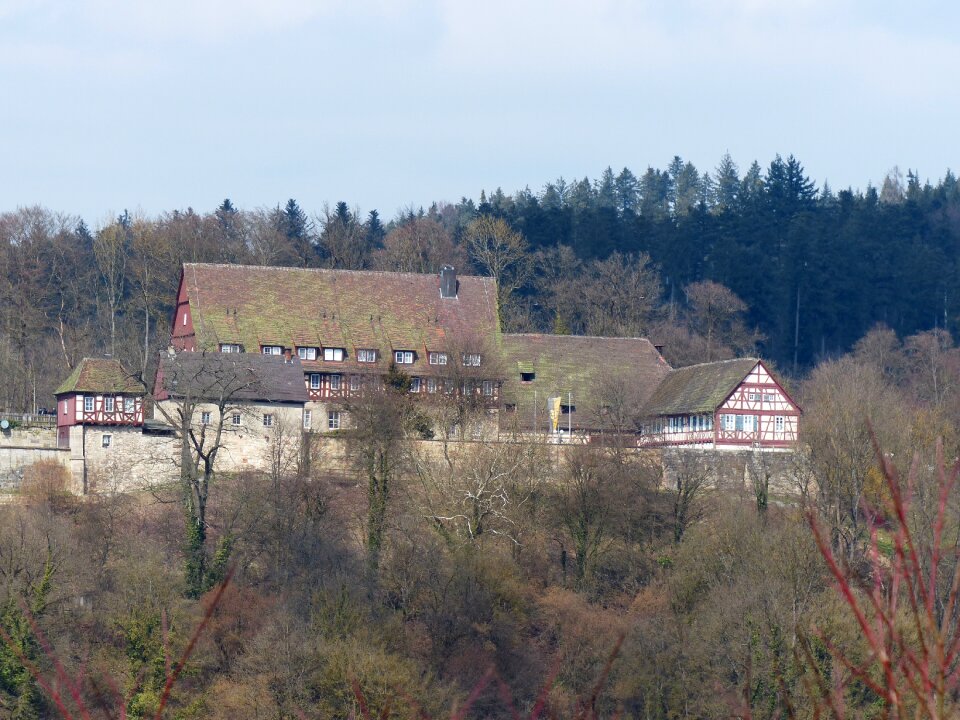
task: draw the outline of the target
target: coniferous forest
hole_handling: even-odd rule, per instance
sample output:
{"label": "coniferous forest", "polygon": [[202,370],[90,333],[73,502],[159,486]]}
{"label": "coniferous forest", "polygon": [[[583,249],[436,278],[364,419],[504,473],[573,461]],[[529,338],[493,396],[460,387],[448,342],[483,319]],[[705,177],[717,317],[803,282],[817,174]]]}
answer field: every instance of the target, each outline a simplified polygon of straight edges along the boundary
{"label": "coniferous forest", "polygon": [[954,718],[960,707],[960,487],[960,355],[951,338],[959,319],[960,187],[950,171],[934,183],[893,169],[879,188],[837,190],[808,177],[799,159],[779,157],[742,168],[725,156],[714,169],[699,169],[677,157],[664,169],[602,171],[598,178],[548,182],[537,190],[484,190],[476,198],[407,207],[391,219],[344,201],[311,209],[293,198],[259,208],[173,209],[152,217],[124,210],[101,225],[36,206],[0,214],[0,411],[19,414],[53,406],[52,390],[81,358],[109,353],[148,381],[167,337],[182,262],[214,262],[434,273],[444,264],[497,278],[504,330],[651,337],[674,366],[757,353],[770,360],[803,408],[801,453],[730,458],[736,483],[717,485],[709,464],[680,454],[666,473],[662,459],[614,443],[564,447],[532,442],[476,442],[425,453],[406,391],[386,391],[356,428],[339,433],[348,460],[335,466],[323,443],[293,454],[280,431],[266,444],[269,472],[212,475],[202,532],[190,521],[181,487],[123,494],[105,475],[85,498],[65,493],[64,468],[55,462],[27,467],[17,499],[0,505],[0,718],[90,717],[263,719],[464,717],[809,718]]}

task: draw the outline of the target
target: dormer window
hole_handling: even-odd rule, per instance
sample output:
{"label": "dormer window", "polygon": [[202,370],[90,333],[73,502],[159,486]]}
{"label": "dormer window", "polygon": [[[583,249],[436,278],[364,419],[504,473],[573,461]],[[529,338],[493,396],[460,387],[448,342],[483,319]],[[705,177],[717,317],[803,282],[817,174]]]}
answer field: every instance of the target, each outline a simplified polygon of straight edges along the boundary
{"label": "dormer window", "polygon": [[356,358],[358,362],[365,363],[372,363],[377,361],[377,351],[374,349],[358,349],[356,352]]}
{"label": "dormer window", "polygon": [[532,371],[528,372],[520,372],[520,378],[521,382],[533,382],[536,377],[536,373]]}
{"label": "dormer window", "polygon": [[429,365],[447,365],[447,354],[443,352],[429,352]]}
{"label": "dormer window", "polygon": [[297,347],[297,354],[300,360],[316,360],[318,355],[318,347]]}
{"label": "dormer window", "polygon": [[283,350],[282,346],[274,345],[263,345],[262,348],[262,353],[265,355],[274,355],[278,356],[283,354]]}
{"label": "dormer window", "polygon": [[471,353],[467,353],[462,356],[463,365],[473,367],[479,367],[481,363],[481,358],[480,354]]}
{"label": "dormer window", "polygon": [[231,343],[221,343],[220,348],[220,353],[242,353],[243,351],[241,344]]}
{"label": "dormer window", "polygon": [[413,364],[414,360],[414,352],[410,351],[395,351],[395,363],[399,365],[400,364]]}
{"label": "dormer window", "polygon": [[342,348],[325,347],[323,353],[324,361],[342,362],[344,358],[344,349]]}
{"label": "dormer window", "polygon": [[113,413],[115,409],[115,398],[110,396],[104,398],[104,412],[109,413]]}

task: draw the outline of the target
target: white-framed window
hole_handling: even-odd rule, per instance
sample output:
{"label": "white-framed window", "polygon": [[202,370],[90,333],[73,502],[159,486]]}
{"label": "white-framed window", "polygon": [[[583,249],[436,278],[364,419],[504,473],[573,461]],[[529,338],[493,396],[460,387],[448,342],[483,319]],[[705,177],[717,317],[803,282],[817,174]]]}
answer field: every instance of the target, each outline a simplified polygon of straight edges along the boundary
{"label": "white-framed window", "polygon": [[339,362],[344,360],[344,349],[342,348],[324,347],[324,361],[332,361]]}
{"label": "white-framed window", "polygon": [[342,381],[342,375],[334,374],[329,376],[329,383],[330,389],[334,391],[338,391],[341,389]]}
{"label": "white-framed window", "polygon": [[426,389],[428,393],[437,393],[437,379],[432,377],[426,379]]}
{"label": "white-framed window", "polygon": [[421,389],[421,377],[412,377],[410,385],[410,393],[419,393]]}
{"label": "white-framed window", "polygon": [[263,345],[262,348],[262,353],[265,355],[282,355],[283,351],[282,346],[272,345]]}
{"label": "white-framed window", "polygon": [[412,364],[414,361],[414,353],[411,351],[395,351],[395,364]]}
{"label": "white-framed window", "polygon": [[340,429],[341,425],[341,415],[340,411],[336,410],[329,410],[327,416],[328,414],[327,420],[328,430],[336,430]]}
{"label": "white-framed window", "polygon": [[303,410],[303,429],[307,430],[311,429],[312,421],[312,410]]}
{"label": "white-framed window", "polygon": [[231,420],[231,424],[235,427],[241,426],[241,414],[237,412],[232,414]]}
{"label": "white-framed window", "polygon": [[736,424],[736,416],[730,414],[726,414],[721,416],[724,431],[734,431]]}
{"label": "white-framed window", "polygon": [[242,353],[242,347],[240,344],[232,343],[222,343],[220,346],[220,352],[229,354],[234,353]]}
{"label": "white-framed window", "polygon": [[360,390],[361,382],[360,376],[354,375],[350,375],[350,383],[349,387],[351,392],[355,392]]}
{"label": "white-framed window", "polygon": [[494,383],[488,380],[484,380],[482,384],[482,394],[485,396],[492,396],[494,389]]}
{"label": "white-framed window", "polygon": [[185,326],[187,325],[187,311],[185,310],[183,314],[182,321],[182,325]]}
{"label": "white-framed window", "polygon": [[309,377],[310,387],[311,390],[319,390],[321,386],[321,375],[318,373],[311,373]]}
{"label": "white-framed window", "polygon": [[68,414],[68,401],[64,400],[62,404],[63,412],[64,416]]}
{"label": "white-framed window", "polygon": [[103,434],[102,437],[102,447],[107,448],[111,446],[112,442],[112,434]]}
{"label": "white-framed window", "polygon": [[131,414],[135,412],[135,399],[131,397],[126,397],[123,399],[124,409],[125,414]]}
{"label": "white-framed window", "polygon": [[754,432],[754,416],[744,416],[743,421],[743,430],[747,432]]}
{"label": "white-framed window", "polygon": [[299,359],[304,360],[317,360],[317,347],[298,347],[297,352]]}
{"label": "white-framed window", "polygon": [[774,421],[775,432],[780,433],[784,432],[785,426],[785,416],[775,416],[775,423]]}
{"label": "white-framed window", "polygon": [[263,427],[274,427],[274,414],[263,414]]}
{"label": "white-framed window", "polygon": [[763,396],[765,401],[771,403],[775,402],[776,400],[776,395],[774,394],[764,394]]}
{"label": "white-framed window", "polygon": [[377,351],[374,349],[358,349],[357,352],[356,358],[358,362],[367,363],[377,362]]}
{"label": "white-framed window", "polygon": [[447,354],[444,352],[429,352],[429,364],[434,365],[447,365]]}
{"label": "white-framed window", "polygon": [[94,412],[94,398],[91,396],[84,396],[83,400],[84,406],[84,412]]}
{"label": "white-framed window", "polygon": [[104,397],[104,412],[109,413],[113,413],[115,410],[115,398],[111,396]]}
{"label": "white-framed window", "polygon": [[201,425],[209,425],[211,421],[211,411],[201,411]]}
{"label": "white-framed window", "polygon": [[465,353],[462,357],[463,365],[476,367],[480,366],[481,362],[481,358],[480,354],[472,353]]}

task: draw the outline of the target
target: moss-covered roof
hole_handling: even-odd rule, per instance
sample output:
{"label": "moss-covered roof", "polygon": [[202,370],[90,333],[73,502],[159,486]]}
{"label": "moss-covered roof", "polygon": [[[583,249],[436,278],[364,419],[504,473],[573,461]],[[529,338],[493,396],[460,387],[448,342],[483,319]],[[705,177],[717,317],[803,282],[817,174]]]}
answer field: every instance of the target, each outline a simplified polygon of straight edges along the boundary
{"label": "moss-covered roof", "polygon": [[[222,343],[239,343],[247,352],[258,352],[261,345],[282,345],[286,347],[340,347],[347,350],[345,361],[332,364],[321,359],[304,363],[304,370],[335,368],[340,371],[383,371],[395,350],[410,350],[417,353],[414,365],[404,369],[414,373],[428,368],[428,351],[476,347],[479,342],[487,349],[499,346],[499,324],[496,285],[494,279],[460,275],[456,298],[440,298],[438,275],[426,274],[268,267],[213,264],[184,264],[184,279],[198,350],[214,350]],[[378,349],[380,358],[375,367],[355,363],[357,349]]]}
{"label": "moss-covered roof", "polygon": [[672,370],[658,387],[645,405],[643,414],[648,417],[703,413],[713,412],[721,405],[759,362],[757,358],[742,358],[688,366]]}
{"label": "moss-covered roof", "polygon": [[86,392],[95,393],[143,394],[144,389],[137,379],[124,369],[119,360],[107,358],[84,358],[55,392],[55,395]]}
{"label": "moss-covered roof", "polygon": [[[523,427],[532,425],[535,401],[541,422],[548,397],[560,396],[565,405],[570,394],[576,409],[570,422],[575,429],[588,429],[596,426],[596,407],[602,386],[617,381],[630,383],[630,400],[639,406],[647,400],[671,368],[656,349],[646,338],[623,338],[536,334],[503,334],[503,350],[507,374],[503,389],[503,402],[513,405]],[[534,375],[532,380],[522,381],[521,373]]]}

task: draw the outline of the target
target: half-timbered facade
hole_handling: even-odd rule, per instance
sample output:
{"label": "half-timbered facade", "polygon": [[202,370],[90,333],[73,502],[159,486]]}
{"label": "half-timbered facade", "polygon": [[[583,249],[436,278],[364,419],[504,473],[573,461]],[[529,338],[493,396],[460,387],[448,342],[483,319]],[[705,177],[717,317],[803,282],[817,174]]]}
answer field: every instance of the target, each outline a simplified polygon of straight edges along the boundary
{"label": "half-timbered facade", "polygon": [[760,359],[746,358],[694,365],[670,371],[643,409],[644,420],[640,441],[645,446],[685,446],[724,449],[790,449],[798,443],[801,409]]}
{"label": "half-timbered facade", "polygon": [[117,360],[108,358],[84,358],[56,391],[58,443],[61,447],[69,447],[70,427],[81,425],[142,427],[144,419],[143,402],[144,388]]}
{"label": "half-timbered facade", "polygon": [[496,284],[490,277],[458,276],[453,268],[446,265],[439,275],[205,264],[184,264],[172,324],[171,343],[176,350],[260,354],[297,360],[302,368],[304,386],[308,396],[304,425],[308,430],[336,430],[345,422],[345,406],[371,385],[381,384],[389,373],[402,373],[408,380],[409,392],[425,401],[465,395],[494,412],[499,405],[501,384],[500,337]]}

